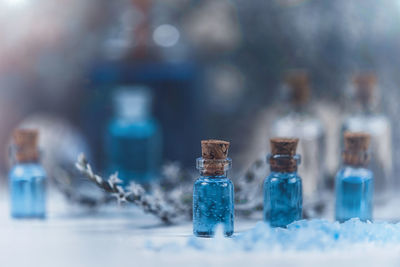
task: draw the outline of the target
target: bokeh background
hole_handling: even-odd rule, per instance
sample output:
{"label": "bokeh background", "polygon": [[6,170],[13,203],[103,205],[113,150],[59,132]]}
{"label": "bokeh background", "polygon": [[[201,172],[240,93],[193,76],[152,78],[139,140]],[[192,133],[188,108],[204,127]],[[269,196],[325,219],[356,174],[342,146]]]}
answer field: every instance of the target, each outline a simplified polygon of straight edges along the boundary
{"label": "bokeh background", "polygon": [[[1,0],[0,8],[0,152],[1,170],[6,173],[8,163],[7,152],[9,137],[14,128],[23,123],[38,123],[49,130],[53,137],[50,146],[74,158],[77,151],[85,151],[95,166],[101,169],[104,163],[103,142],[107,123],[112,115],[111,93],[120,85],[145,84],[154,90],[154,115],[161,123],[164,136],[163,155],[164,161],[175,161],[188,168],[194,168],[194,159],[200,155],[200,139],[219,138],[231,141],[231,153],[237,173],[243,171],[258,157],[267,153],[268,116],[285,98],[282,92],[282,79],[286,70],[296,68],[307,69],[310,74],[313,104],[322,106],[320,114],[328,131],[329,144],[328,167],[332,173],[337,166],[338,150],[336,141],[340,119],[346,110],[346,98],[352,74],[359,71],[373,71],[378,75],[381,109],[393,122],[394,169],[400,171],[399,139],[400,127],[396,122],[400,113],[399,92],[400,0],[333,1],[319,0],[231,0],[64,0]],[[67,139],[76,146],[70,151],[72,146],[63,147],[61,142]]]}

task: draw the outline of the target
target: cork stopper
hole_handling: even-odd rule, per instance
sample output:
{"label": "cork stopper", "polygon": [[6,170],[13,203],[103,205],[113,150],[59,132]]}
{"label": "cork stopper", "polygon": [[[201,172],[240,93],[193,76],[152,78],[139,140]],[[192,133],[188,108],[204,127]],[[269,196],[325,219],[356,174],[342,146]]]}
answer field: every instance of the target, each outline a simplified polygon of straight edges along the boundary
{"label": "cork stopper", "polygon": [[19,162],[27,162],[36,161],[39,159],[38,142],[38,131],[34,129],[16,129],[13,134],[13,142],[16,160]]}
{"label": "cork stopper", "polygon": [[226,141],[218,140],[201,140],[202,155],[202,159],[203,163],[202,168],[203,174],[208,176],[217,175],[223,175],[229,162],[227,159],[228,151],[230,143]]}
{"label": "cork stopper", "polygon": [[360,73],[353,76],[353,83],[355,87],[355,92],[357,99],[358,99],[363,103],[367,103],[373,100],[374,94],[374,90],[376,86],[377,82],[377,78],[375,74],[371,72],[363,72],[365,73]]}
{"label": "cork stopper", "polygon": [[298,158],[296,158],[296,151],[299,140],[298,138],[273,138],[270,140],[271,148],[271,155],[269,161],[272,171],[285,172],[292,172],[297,171]]}
{"label": "cork stopper", "polygon": [[366,133],[358,132],[359,133],[351,132],[344,132],[344,151],[342,155],[344,163],[347,164],[357,166],[367,165],[369,158],[368,154],[368,150],[370,142],[370,135]]}
{"label": "cork stopper", "polygon": [[309,99],[311,88],[310,90],[309,77],[308,72],[304,70],[292,70],[287,73],[285,77],[285,81],[288,86],[290,89],[290,100],[293,104],[298,105],[303,105],[307,103]]}

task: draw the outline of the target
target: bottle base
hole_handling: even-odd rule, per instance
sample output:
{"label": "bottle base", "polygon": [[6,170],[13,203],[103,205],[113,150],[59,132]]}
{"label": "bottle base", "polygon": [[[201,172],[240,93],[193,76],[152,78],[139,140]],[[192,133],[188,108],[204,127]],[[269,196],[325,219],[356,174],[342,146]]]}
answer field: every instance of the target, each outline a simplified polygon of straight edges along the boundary
{"label": "bottle base", "polygon": [[343,223],[349,220],[354,219],[358,219],[363,222],[368,222],[368,221],[372,222],[372,218],[363,218],[355,217],[352,217],[348,218],[336,218],[335,220],[339,222],[339,223]]}
{"label": "bottle base", "polygon": [[[216,232],[203,232],[195,231],[194,234],[196,237],[209,238],[210,238],[214,237],[215,233]],[[230,232],[224,232],[224,236],[227,237],[229,237],[233,235],[233,231],[228,231]]]}
{"label": "bottle base", "polygon": [[11,217],[14,219],[37,219],[42,220],[46,218],[46,215],[44,214],[11,214]]}

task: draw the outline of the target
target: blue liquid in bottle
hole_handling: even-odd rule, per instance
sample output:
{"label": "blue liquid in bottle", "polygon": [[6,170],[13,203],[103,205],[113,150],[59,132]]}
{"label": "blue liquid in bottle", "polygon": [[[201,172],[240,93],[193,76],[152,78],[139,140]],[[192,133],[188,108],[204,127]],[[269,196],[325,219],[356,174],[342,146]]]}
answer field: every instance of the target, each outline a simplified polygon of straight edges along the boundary
{"label": "blue liquid in bottle", "polygon": [[344,166],[338,173],[336,177],[336,221],[343,222],[352,218],[358,218],[363,221],[372,220],[373,178],[373,173],[368,169],[361,167]]}
{"label": "blue liquid in bottle", "polygon": [[[226,172],[222,175],[210,175],[212,176],[203,175],[202,166],[203,158],[198,158],[197,162],[198,169],[202,171],[202,176],[195,182],[193,192],[193,232],[195,236],[204,237],[210,237],[214,236],[217,225],[223,225],[224,236],[231,236],[234,231],[234,188],[233,184],[229,178],[227,178]],[[231,160],[226,158],[226,169],[230,168]]]}
{"label": "blue liquid in bottle", "polygon": [[46,175],[44,170],[39,163],[17,163],[11,170],[9,174],[9,179],[11,199],[11,215],[15,218],[45,218],[46,211],[45,202],[45,187]]}
{"label": "blue liquid in bottle", "polygon": [[161,162],[161,130],[157,122],[150,115],[150,95],[146,88],[126,88],[116,92],[114,97],[116,114],[115,118],[110,123],[108,129],[107,150],[108,166],[109,174],[118,171],[119,177],[123,182],[124,186],[128,186],[131,181],[142,183],[147,183],[157,178]]}
{"label": "blue liquid in bottle", "polygon": [[277,172],[272,172],[266,179],[264,183],[264,219],[269,222],[272,227],[284,227],[293,222],[302,218],[302,184],[301,179],[296,172],[287,173]]}

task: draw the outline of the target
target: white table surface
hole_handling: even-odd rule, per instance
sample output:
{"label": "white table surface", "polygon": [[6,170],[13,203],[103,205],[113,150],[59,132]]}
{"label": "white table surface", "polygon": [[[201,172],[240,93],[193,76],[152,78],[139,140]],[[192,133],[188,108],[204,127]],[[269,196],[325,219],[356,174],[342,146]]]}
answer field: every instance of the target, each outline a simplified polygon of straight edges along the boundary
{"label": "white table surface", "polygon": [[[183,248],[192,234],[192,226],[190,222],[168,227],[162,225],[157,219],[150,215],[146,215],[136,208],[119,208],[112,205],[105,207],[94,213],[66,204],[59,195],[55,194],[49,200],[47,220],[14,220],[9,217],[7,194],[3,192],[0,197],[0,267],[19,266],[59,267],[68,266],[207,266],[295,266],[387,266],[400,266],[400,247],[386,248],[357,246],[353,250],[308,252],[304,251],[290,251],[240,252],[230,253],[217,251],[213,252],[197,251],[193,249],[181,249],[176,251],[148,249],[148,243],[165,247],[178,245]],[[235,226],[237,233],[251,228],[257,222],[238,220]],[[213,242],[212,238],[206,242]]]}

